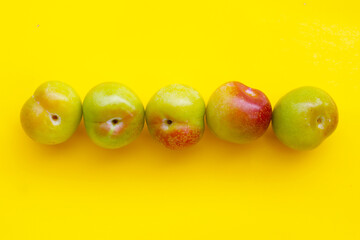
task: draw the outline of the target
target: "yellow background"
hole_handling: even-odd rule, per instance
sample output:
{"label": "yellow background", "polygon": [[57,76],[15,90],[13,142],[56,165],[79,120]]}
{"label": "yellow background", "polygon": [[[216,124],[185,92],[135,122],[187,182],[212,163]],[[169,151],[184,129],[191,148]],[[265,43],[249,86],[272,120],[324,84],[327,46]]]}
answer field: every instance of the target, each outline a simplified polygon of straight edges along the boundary
{"label": "yellow background", "polygon": [[[1,1],[0,6],[0,94],[1,98],[0,205],[0,239],[221,239],[360,239],[360,156],[359,152],[360,40],[360,5],[358,1],[289,1],[184,1]],[[280,97],[294,88],[305,85],[317,86],[327,91],[339,105],[340,121],[337,130],[316,150],[308,152],[296,152],[288,149],[277,141],[270,127],[261,139],[246,145],[237,145],[224,142],[216,138],[207,130],[199,145],[180,152],[171,152],[152,140],[146,128],[136,141],[122,149],[108,150],[97,147],[87,137],[83,124],[69,141],[57,146],[44,146],[31,141],[20,128],[19,113],[22,105],[32,94],[38,85],[47,80],[61,80],[73,86],[83,99],[89,89],[103,81],[118,81],[127,85],[137,93],[145,104],[158,89],[170,83],[185,83],[197,89],[207,101],[211,93],[221,84],[227,81],[236,80],[265,92],[274,106]]]}

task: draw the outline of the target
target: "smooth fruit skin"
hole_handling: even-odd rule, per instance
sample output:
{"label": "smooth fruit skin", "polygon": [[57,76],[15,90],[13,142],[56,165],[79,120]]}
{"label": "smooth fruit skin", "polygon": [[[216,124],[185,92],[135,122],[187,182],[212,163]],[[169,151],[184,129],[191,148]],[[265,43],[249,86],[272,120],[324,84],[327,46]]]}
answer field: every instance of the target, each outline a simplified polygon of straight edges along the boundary
{"label": "smooth fruit skin", "polygon": [[205,104],[203,99],[197,91],[190,87],[179,84],[172,84],[161,89],[153,96],[147,105],[146,112],[146,118],[147,124],[150,134],[167,148],[177,150],[193,145],[200,141],[204,131],[204,124]]}
{"label": "smooth fruit skin", "polygon": [[107,82],[98,85],[89,91],[84,100],[83,107],[84,121],[87,133],[93,142],[102,147],[112,149],[123,147],[137,138],[140,134],[144,125],[144,108],[142,102],[134,92],[122,84],[113,82]]}
{"label": "smooth fruit skin", "polygon": [[268,127],[271,120],[272,112],[271,103],[264,93],[256,89],[250,88],[240,82],[233,81],[224,84],[217,88],[210,98],[208,102],[206,113],[207,124],[211,131],[219,138],[230,142],[242,144],[255,140],[264,134]]}
{"label": "smooth fruit skin", "polygon": [[20,116],[22,127],[29,137],[37,142],[50,145],[57,144],[64,142],[71,137],[76,130],[81,120],[82,114],[82,108],[81,99],[72,87],[62,82],[56,81],[50,81],[44,83],[37,88],[32,96],[26,101],[21,110]]}
{"label": "smooth fruit skin", "polygon": [[290,92],[281,98],[276,105],[274,109],[272,123],[273,129],[275,134],[280,141],[289,147],[296,150],[310,150],[316,148],[325,139],[333,133],[337,126],[338,122],[338,112],[336,104],[328,94],[319,88],[311,87],[301,87]]}

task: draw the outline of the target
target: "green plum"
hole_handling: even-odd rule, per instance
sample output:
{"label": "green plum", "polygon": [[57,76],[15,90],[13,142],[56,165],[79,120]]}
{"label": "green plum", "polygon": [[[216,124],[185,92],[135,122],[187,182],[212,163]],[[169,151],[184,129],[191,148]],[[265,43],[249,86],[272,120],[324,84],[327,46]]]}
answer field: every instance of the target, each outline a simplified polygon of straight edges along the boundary
{"label": "green plum", "polygon": [[206,116],[208,126],[215,135],[221,139],[231,142],[240,144],[247,143],[256,139],[263,135],[267,129],[271,121],[272,111],[271,103],[264,93],[259,90],[251,88],[239,82],[233,81],[224,84],[217,88],[211,96],[207,105]]}
{"label": "green plum", "polygon": [[122,147],[128,144],[137,138],[140,134],[144,125],[144,108],[142,102],[134,92],[127,87],[119,83],[111,82],[99,84],[88,92],[84,100],[83,107],[84,121],[87,133],[93,142],[98,145],[105,148],[113,149]]}
{"label": "green plum", "polygon": [[204,124],[205,104],[203,99],[197,91],[190,87],[179,84],[173,84],[159,90],[151,99],[147,105],[146,112],[146,120],[150,134],[158,141],[166,147],[170,149],[181,149],[195,144],[200,141],[204,131]]}
{"label": "green plum", "polygon": [[281,98],[276,105],[273,112],[272,124],[274,132],[278,139],[287,146],[296,150],[310,150],[315,148],[321,144],[324,140],[333,133],[337,126],[338,122],[338,112],[337,107],[333,99],[324,91],[318,88],[309,86],[307,87],[301,87],[290,92]]}
{"label": "green plum", "polygon": [[62,82],[56,81],[50,81],[44,83],[37,88],[32,96],[26,101],[21,110],[20,116],[22,127],[29,137],[40,143],[47,144],[58,144],[64,142],[72,136],[76,130],[81,120],[82,114],[82,108],[81,99],[72,87]]}

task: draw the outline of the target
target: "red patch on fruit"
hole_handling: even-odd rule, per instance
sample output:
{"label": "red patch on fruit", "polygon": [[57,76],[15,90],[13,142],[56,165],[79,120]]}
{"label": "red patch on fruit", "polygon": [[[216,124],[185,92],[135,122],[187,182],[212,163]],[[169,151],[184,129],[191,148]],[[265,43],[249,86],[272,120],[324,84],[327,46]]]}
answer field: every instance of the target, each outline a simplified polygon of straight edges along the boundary
{"label": "red patch on fruit", "polygon": [[256,105],[260,104],[261,105],[269,101],[265,94],[259,90],[248,87],[245,85],[241,83],[237,82],[230,82],[224,85],[229,88],[228,90],[229,94],[243,100],[245,102],[252,103],[250,104]]}
{"label": "red patch on fruit", "polygon": [[236,129],[242,129],[242,131],[247,130],[242,134],[246,134],[255,138],[259,137],[265,132],[269,125],[271,120],[272,114],[272,108],[270,102],[264,93],[256,89],[249,88],[245,85],[238,82],[230,82],[224,85],[225,86],[224,90],[233,97],[230,97],[231,101],[228,102],[230,110],[229,109],[227,117],[229,123]]}
{"label": "red patch on fruit", "polygon": [[103,136],[109,136],[113,138],[115,138],[120,135],[122,134],[122,133],[126,128],[126,126],[128,126],[135,115],[135,113],[128,113],[128,115],[122,119],[119,119],[115,122],[112,120],[111,119],[107,121],[102,123],[98,123],[98,126],[96,127],[96,131],[98,135]]}
{"label": "red patch on fruit", "polygon": [[105,122],[99,124],[96,130],[99,135],[101,136],[105,136],[116,137],[121,134],[124,129],[125,129],[124,124],[123,122],[120,122],[116,125],[114,125],[110,122]]}
{"label": "red patch on fruit", "polygon": [[195,130],[186,125],[179,127],[178,125],[176,128],[172,129],[166,129],[168,130],[161,129],[156,132],[157,139],[165,146],[170,149],[177,150],[190,146],[196,143],[200,140],[201,135],[201,131],[199,129],[195,129]]}

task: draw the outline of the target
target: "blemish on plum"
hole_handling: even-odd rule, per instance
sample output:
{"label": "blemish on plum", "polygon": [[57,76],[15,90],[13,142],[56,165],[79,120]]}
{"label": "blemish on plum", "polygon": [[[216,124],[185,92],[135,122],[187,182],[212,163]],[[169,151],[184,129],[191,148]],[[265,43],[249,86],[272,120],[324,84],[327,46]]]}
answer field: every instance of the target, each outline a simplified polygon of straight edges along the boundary
{"label": "blemish on plum", "polygon": [[113,125],[115,125],[120,121],[118,119],[114,119],[111,121]]}
{"label": "blemish on plum", "polygon": [[173,121],[172,120],[168,120],[165,122],[169,125],[171,125]]}
{"label": "blemish on plum", "polygon": [[52,114],[51,118],[55,121],[57,121],[59,118],[57,115],[53,114]]}

